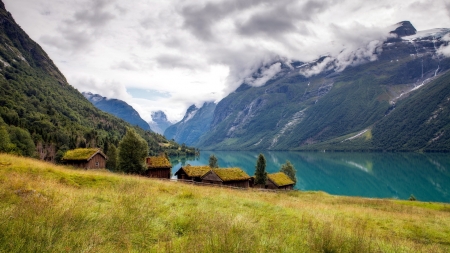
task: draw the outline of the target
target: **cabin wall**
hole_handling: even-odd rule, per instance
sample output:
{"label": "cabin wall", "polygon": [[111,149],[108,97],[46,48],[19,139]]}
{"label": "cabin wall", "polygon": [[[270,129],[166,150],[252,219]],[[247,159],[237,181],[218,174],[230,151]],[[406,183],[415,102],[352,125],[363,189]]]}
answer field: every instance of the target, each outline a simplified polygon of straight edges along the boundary
{"label": "cabin wall", "polygon": [[145,174],[145,176],[153,178],[163,178],[170,179],[171,169],[169,168],[158,168],[156,169],[148,169]]}
{"label": "cabin wall", "polygon": [[267,180],[266,184],[266,188],[269,189],[279,189],[271,180]]}
{"label": "cabin wall", "polygon": [[205,174],[202,178],[202,182],[204,183],[217,184],[222,184],[222,181],[214,172],[210,171],[209,172]]}
{"label": "cabin wall", "polygon": [[87,162],[85,168],[88,169],[96,169],[105,168],[106,166],[106,159],[100,154],[96,154],[92,159]]}
{"label": "cabin wall", "polygon": [[231,181],[223,182],[223,185],[231,186],[236,187],[245,188],[249,188],[249,180],[241,180],[239,181]]}

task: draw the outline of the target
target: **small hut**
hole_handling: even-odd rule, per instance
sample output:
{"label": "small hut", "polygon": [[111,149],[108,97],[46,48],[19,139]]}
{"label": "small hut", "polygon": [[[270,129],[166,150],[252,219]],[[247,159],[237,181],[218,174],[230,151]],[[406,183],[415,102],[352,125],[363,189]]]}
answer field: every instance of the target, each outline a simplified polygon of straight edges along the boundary
{"label": "small hut", "polygon": [[155,156],[153,157],[147,157],[146,159],[146,163],[147,169],[144,174],[145,176],[153,178],[163,178],[170,179],[171,175],[171,170],[172,166],[169,160],[164,156]]}
{"label": "small hut", "polygon": [[229,186],[245,188],[249,188],[250,176],[241,169],[239,168],[221,168],[217,169],[210,169],[206,174],[202,176],[202,182],[206,183],[217,184],[221,184]]}
{"label": "small hut", "polygon": [[62,159],[63,163],[73,166],[86,169],[100,169],[106,167],[106,162],[107,158],[105,154],[101,150],[97,148],[77,148],[79,149],[70,150],[65,153]]}
{"label": "small hut", "polygon": [[179,180],[191,180],[197,182],[202,182],[202,181],[201,177],[211,170],[212,169],[208,166],[192,166],[188,164],[188,165],[185,166],[180,168],[175,174]]}
{"label": "small hut", "polygon": [[292,190],[295,183],[284,173],[282,172],[276,172],[278,173],[268,174],[267,177],[266,188],[271,189],[273,189]]}

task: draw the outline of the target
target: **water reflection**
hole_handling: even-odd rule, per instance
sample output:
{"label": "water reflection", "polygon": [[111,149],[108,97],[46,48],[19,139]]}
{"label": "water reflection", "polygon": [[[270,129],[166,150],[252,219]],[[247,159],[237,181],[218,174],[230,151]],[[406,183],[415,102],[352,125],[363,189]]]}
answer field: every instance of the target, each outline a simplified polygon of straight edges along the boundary
{"label": "water reflection", "polygon": [[[296,188],[302,190],[319,190],[338,195],[373,197],[407,199],[412,193],[418,199],[424,201],[450,202],[450,155],[446,154],[389,153],[316,153],[294,152],[267,152],[263,152],[267,162],[266,170],[270,173],[278,171],[282,164],[288,160],[296,167],[298,180]],[[202,151],[200,157],[171,160],[174,166],[173,173],[177,171],[183,164],[200,165],[208,164],[209,155],[214,154],[218,159],[220,167],[240,167],[250,175],[254,174],[257,157],[260,152],[222,151]]]}

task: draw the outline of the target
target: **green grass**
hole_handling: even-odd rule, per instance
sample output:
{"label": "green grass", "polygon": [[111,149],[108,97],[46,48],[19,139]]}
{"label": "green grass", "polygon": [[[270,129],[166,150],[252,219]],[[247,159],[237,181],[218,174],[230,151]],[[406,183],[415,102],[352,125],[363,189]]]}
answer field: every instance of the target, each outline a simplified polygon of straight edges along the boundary
{"label": "green grass", "polygon": [[176,252],[448,252],[450,248],[450,205],[446,204],[331,196],[322,192],[300,192],[296,191],[275,193],[203,187],[110,173],[106,171],[87,171],[58,166],[32,159],[0,154],[0,252]]}

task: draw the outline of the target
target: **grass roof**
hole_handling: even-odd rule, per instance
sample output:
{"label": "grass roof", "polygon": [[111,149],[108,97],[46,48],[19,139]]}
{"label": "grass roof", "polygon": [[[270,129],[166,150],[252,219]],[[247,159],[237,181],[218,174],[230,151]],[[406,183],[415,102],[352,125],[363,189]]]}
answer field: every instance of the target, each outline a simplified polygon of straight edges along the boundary
{"label": "grass roof", "polygon": [[241,169],[239,168],[220,168],[218,169],[213,169],[214,172],[219,176],[222,181],[229,181],[246,180],[250,179],[250,176]]}
{"label": "grass roof", "polygon": [[278,173],[269,174],[267,175],[270,180],[278,186],[284,186],[294,184],[294,183],[286,174],[282,172],[278,172]]}
{"label": "grass roof", "polygon": [[170,162],[166,157],[162,156],[155,156],[153,157],[148,157],[147,160],[147,167],[151,169],[152,168],[166,168],[170,167],[171,168],[172,166]]}
{"label": "grass roof", "polygon": [[189,177],[201,177],[211,170],[212,169],[208,166],[194,166],[188,165],[184,167],[182,167],[182,168]]}
{"label": "grass roof", "polygon": [[100,150],[97,148],[77,148],[79,149],[70,150],[65,153],[62,159],[65,160],[79,160],[77,161],[87,160]]}

